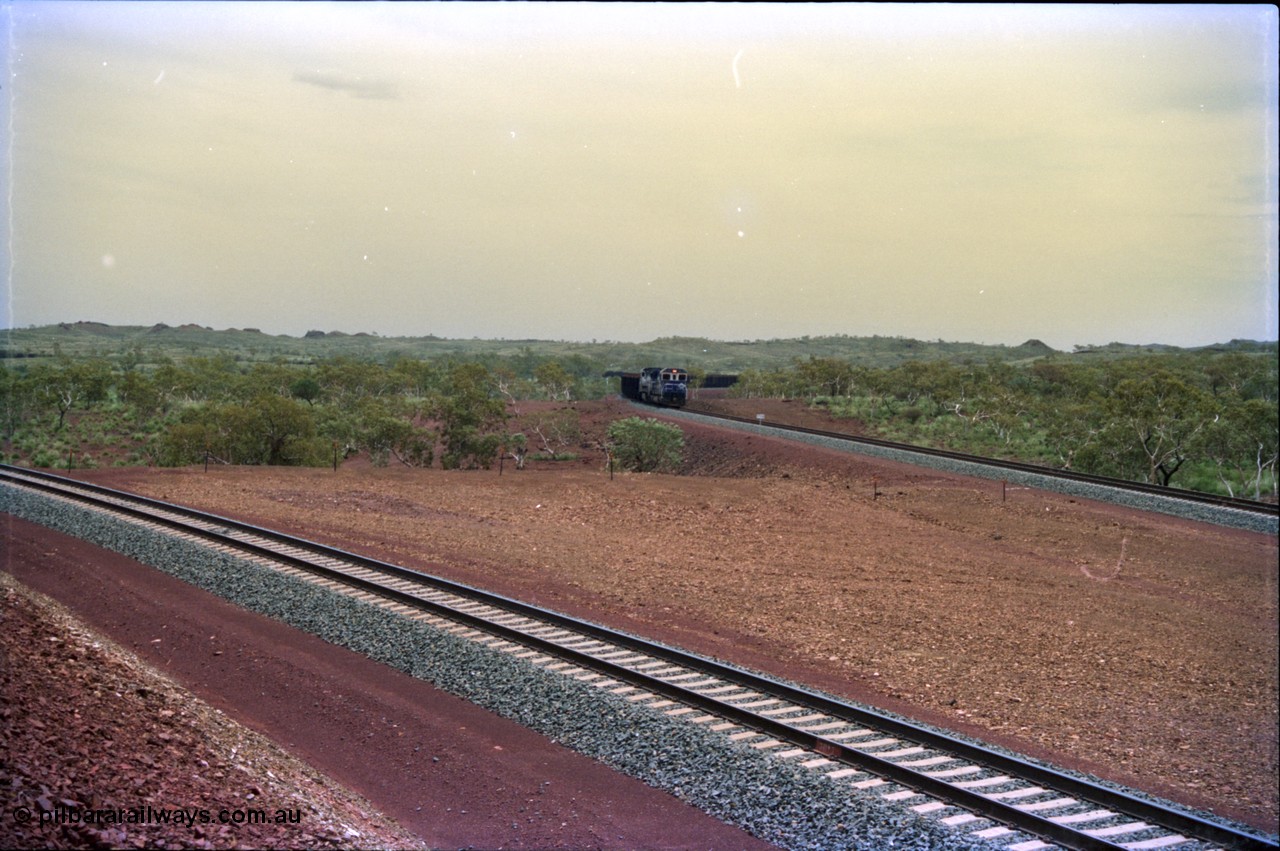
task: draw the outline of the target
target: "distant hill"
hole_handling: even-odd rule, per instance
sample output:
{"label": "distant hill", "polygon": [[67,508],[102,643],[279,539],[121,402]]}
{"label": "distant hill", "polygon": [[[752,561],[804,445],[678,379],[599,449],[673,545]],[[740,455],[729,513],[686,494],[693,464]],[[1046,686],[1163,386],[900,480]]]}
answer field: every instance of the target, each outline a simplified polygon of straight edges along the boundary
{"label": "distant hill", "polygon": [[[114,326],[89,320],[0,332],[0,360],[34,359],[60,356],[118,358],[131,352],[136,363],[228,354],[239,360],[303,363],[339,356],[390,362],[402,357],[423,358],[558,358],[604,370],[631,370],[650,365],[677,365],[720,373],[783,367],[808,357],[839,358],[867,367],[890,367],[912,360],[943,360],[953,362],[1025,362],[1045,357],[1112,357],[1178,350],[1172,346],[1113,344],[1097,347],[1078,347],[1075,353],[1062,353],[1033,338],[1017,346],[921,340],[899,337],[853,337],[843,335],[729,342],[697,337],[665,337],[645,343],[596,342],[590,343],[537,340],[452,340],[435,337],[384,337],[373,333],[313,330],[300,337],[266,334],[255,328],[217,330],[196,324],[136,326]],[[1215,351],[1276,352],[1276,344],[1234,340],[1229,343],[1204,348]]]}

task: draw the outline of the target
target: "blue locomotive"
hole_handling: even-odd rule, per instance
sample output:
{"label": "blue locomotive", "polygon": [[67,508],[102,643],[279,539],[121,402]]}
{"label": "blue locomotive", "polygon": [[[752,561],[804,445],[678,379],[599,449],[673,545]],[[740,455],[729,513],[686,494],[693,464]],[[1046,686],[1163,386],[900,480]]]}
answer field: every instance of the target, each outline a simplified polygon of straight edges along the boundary
{"label": "blue locomotive", "polygon": [[624,396],[651,404],[675,407],[681,407],[687,402],[689,376],[686,370],[677,368],[645,367],[640,373],[622,373],[622,390]]}

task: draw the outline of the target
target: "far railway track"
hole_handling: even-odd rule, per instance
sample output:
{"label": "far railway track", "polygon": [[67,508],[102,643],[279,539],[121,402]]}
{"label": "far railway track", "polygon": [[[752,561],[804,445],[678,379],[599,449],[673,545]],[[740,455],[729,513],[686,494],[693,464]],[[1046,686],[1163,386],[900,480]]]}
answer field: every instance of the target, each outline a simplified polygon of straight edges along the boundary
{"label": "far railway track", "polygon": [[847,443],[852,447],[873,447],[986,467],[998,471],[1026,474],[1108,488],[1128,492],[1235,510],[1269,518],[1280,516],[1280,508],[1277,504],[1236,497],[1229,497],[1053,468],[1027,463],[974,455],[838,432],[815,429],[772,421],[768,422],[720,413],[694,402],[685,406],[684,411],[702,417],[830,439]]}
{"label": "far railway track", "polygon": [[1276,849],[1276,842],[1184,811],[799,687],[525,603],[405,568],[212,514],[45,473],[0,465],[0,486],[30,490],[182,537],[360,598],[534,664],[548,672],[581,680],[651,711],[701,725],[775,759],[794,763],[919,815],[936,819],[961,835],[991,840],[1012,851],[1057,847],[1076,849]]}

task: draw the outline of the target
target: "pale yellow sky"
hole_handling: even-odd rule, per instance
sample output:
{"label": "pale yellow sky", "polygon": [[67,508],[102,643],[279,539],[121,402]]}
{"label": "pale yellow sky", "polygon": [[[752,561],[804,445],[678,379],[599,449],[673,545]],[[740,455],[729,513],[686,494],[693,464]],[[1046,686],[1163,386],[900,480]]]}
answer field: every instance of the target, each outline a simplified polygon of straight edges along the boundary
{"label": "pale yellow sky", "polygon": [[16,1],[1,6],[8,33],[9,327],[88,319],[120,324],[187,323],[295,334],[314,328],[402,335],[640,341],[677,334],[735,340],[843,333],[1016,344],[1034,336],[1058,348],[1113,341],[1191,345],[1276,337],[1277,18],[1274,6],[1088,6],[781,4],[69,3]]}

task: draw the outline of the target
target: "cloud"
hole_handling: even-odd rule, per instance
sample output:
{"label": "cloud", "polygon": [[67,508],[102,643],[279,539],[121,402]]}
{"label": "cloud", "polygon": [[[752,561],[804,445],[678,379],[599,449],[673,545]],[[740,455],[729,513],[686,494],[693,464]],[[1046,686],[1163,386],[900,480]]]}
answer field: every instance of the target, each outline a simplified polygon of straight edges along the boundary
{"label": "cloud", "polygon": [[396,85],[391,81],[383,79],[367,79],[359,75],[351,76],[332,72],[314,71],[294,73],[293,81],[335,91],[344,91],[356,98],[382,100],[398,100],[399,96]]}

